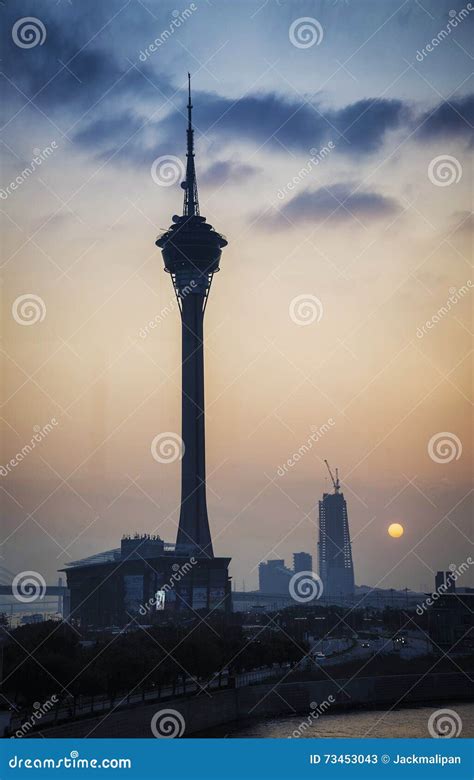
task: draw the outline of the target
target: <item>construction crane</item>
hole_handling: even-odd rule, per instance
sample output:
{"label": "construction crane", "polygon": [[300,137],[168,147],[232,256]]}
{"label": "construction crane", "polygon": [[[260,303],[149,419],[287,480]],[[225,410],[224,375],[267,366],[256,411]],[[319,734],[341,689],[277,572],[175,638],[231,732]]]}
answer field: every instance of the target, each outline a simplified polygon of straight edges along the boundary
{"label": "construction crane", "polygon": [[336,477],[335,479],[333,475],[330,467],[328,462],[325,458],[324,461],[326,465],[333,484],[335,493],[337,494],[339,492],[340,488],[340,484],[338,474],[338,470],[336,467]]}

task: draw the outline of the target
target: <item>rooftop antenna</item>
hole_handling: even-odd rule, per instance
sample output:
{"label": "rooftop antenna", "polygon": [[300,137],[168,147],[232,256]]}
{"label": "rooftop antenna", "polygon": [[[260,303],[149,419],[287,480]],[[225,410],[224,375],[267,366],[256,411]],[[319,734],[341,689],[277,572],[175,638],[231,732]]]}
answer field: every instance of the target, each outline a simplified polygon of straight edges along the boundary
{"label": "rooftop antenna", "polygon": [[338,474],[338,470],[336,467],[336,477],[334,478],[328,462],[327,459],[323,459],[326,465],[333,484],[335,494],[339,493],[340,487],[340,483]]}
{"label": "rooftop antenna", "polygon": [[197,185],[194,160],[194,133],[192,121],[191,82],[191,76],[188,71],[188,103],[187,107],[188,113],[187,142],[187,153],[186,178],[181,185],[184,190],[183,216],[192,216],[199,215],[199,207]]}

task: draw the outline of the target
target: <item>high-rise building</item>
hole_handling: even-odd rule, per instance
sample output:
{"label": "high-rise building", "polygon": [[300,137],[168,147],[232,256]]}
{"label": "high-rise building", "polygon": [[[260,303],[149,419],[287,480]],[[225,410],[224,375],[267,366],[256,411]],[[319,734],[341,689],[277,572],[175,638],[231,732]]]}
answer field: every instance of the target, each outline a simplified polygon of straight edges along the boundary
{"label": "high-rise building", "polygon": [[271,594],[278,594],[280,595],[288,593],[289,583],[293,572],[286,567],[284,559],[275,559],[259,563],[259,589],[260,593]]}
{"label": "high-rise building", "polygon": [[319,572],[323,585],[323,597],[325,601],[335,601],[354,596],[354,575],[348,517],[346,500],[340,490],[340,484],[337,469],[335,479],[326,461],[334,488],[334,493],[324,493],[322,499],[319,503],[319,540],[318,544],[319,560]]}
{"label": "high-rise building", "polygon": [[293,569],[294,573],[307,572],[312,572],[312,557],[309,553],[303,552],[298,552],[293,554]]}

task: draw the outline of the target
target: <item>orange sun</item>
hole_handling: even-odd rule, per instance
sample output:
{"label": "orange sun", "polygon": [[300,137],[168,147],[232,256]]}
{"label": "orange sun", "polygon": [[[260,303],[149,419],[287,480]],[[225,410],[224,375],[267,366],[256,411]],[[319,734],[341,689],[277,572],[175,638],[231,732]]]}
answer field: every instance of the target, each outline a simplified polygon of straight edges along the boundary
{"label": "orange sun", "polygon": [[404,529],[402,525],[398,523],[392,523],[388,528],[388,534],[393,538],[398,538],[402,536],[404,532]]}

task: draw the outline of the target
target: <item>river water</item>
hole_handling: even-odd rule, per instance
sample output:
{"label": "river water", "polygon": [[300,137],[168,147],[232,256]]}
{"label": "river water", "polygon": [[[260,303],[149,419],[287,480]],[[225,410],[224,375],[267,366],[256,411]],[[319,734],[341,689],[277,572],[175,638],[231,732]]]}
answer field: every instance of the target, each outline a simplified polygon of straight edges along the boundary
{"label": "river water", "polygon": [[[383,710],[369,711],[357,711],[332,715],[327,713],[312,721],[308,728],[301,729],[301,724],[309,722],[305,715],[282,716],[228,724],[199,735],[203,737],[256,738],[286,738],[290,737],[313,738],[363,737],[380,738],[429,738],[428,723],[430,716],[438,710],[454,711],[460,720],[462,730],[458,736],[474,738],[474,705],[454,703],[388,711]],[[452,715],[447,715],[457,732],[459,720]]]}

